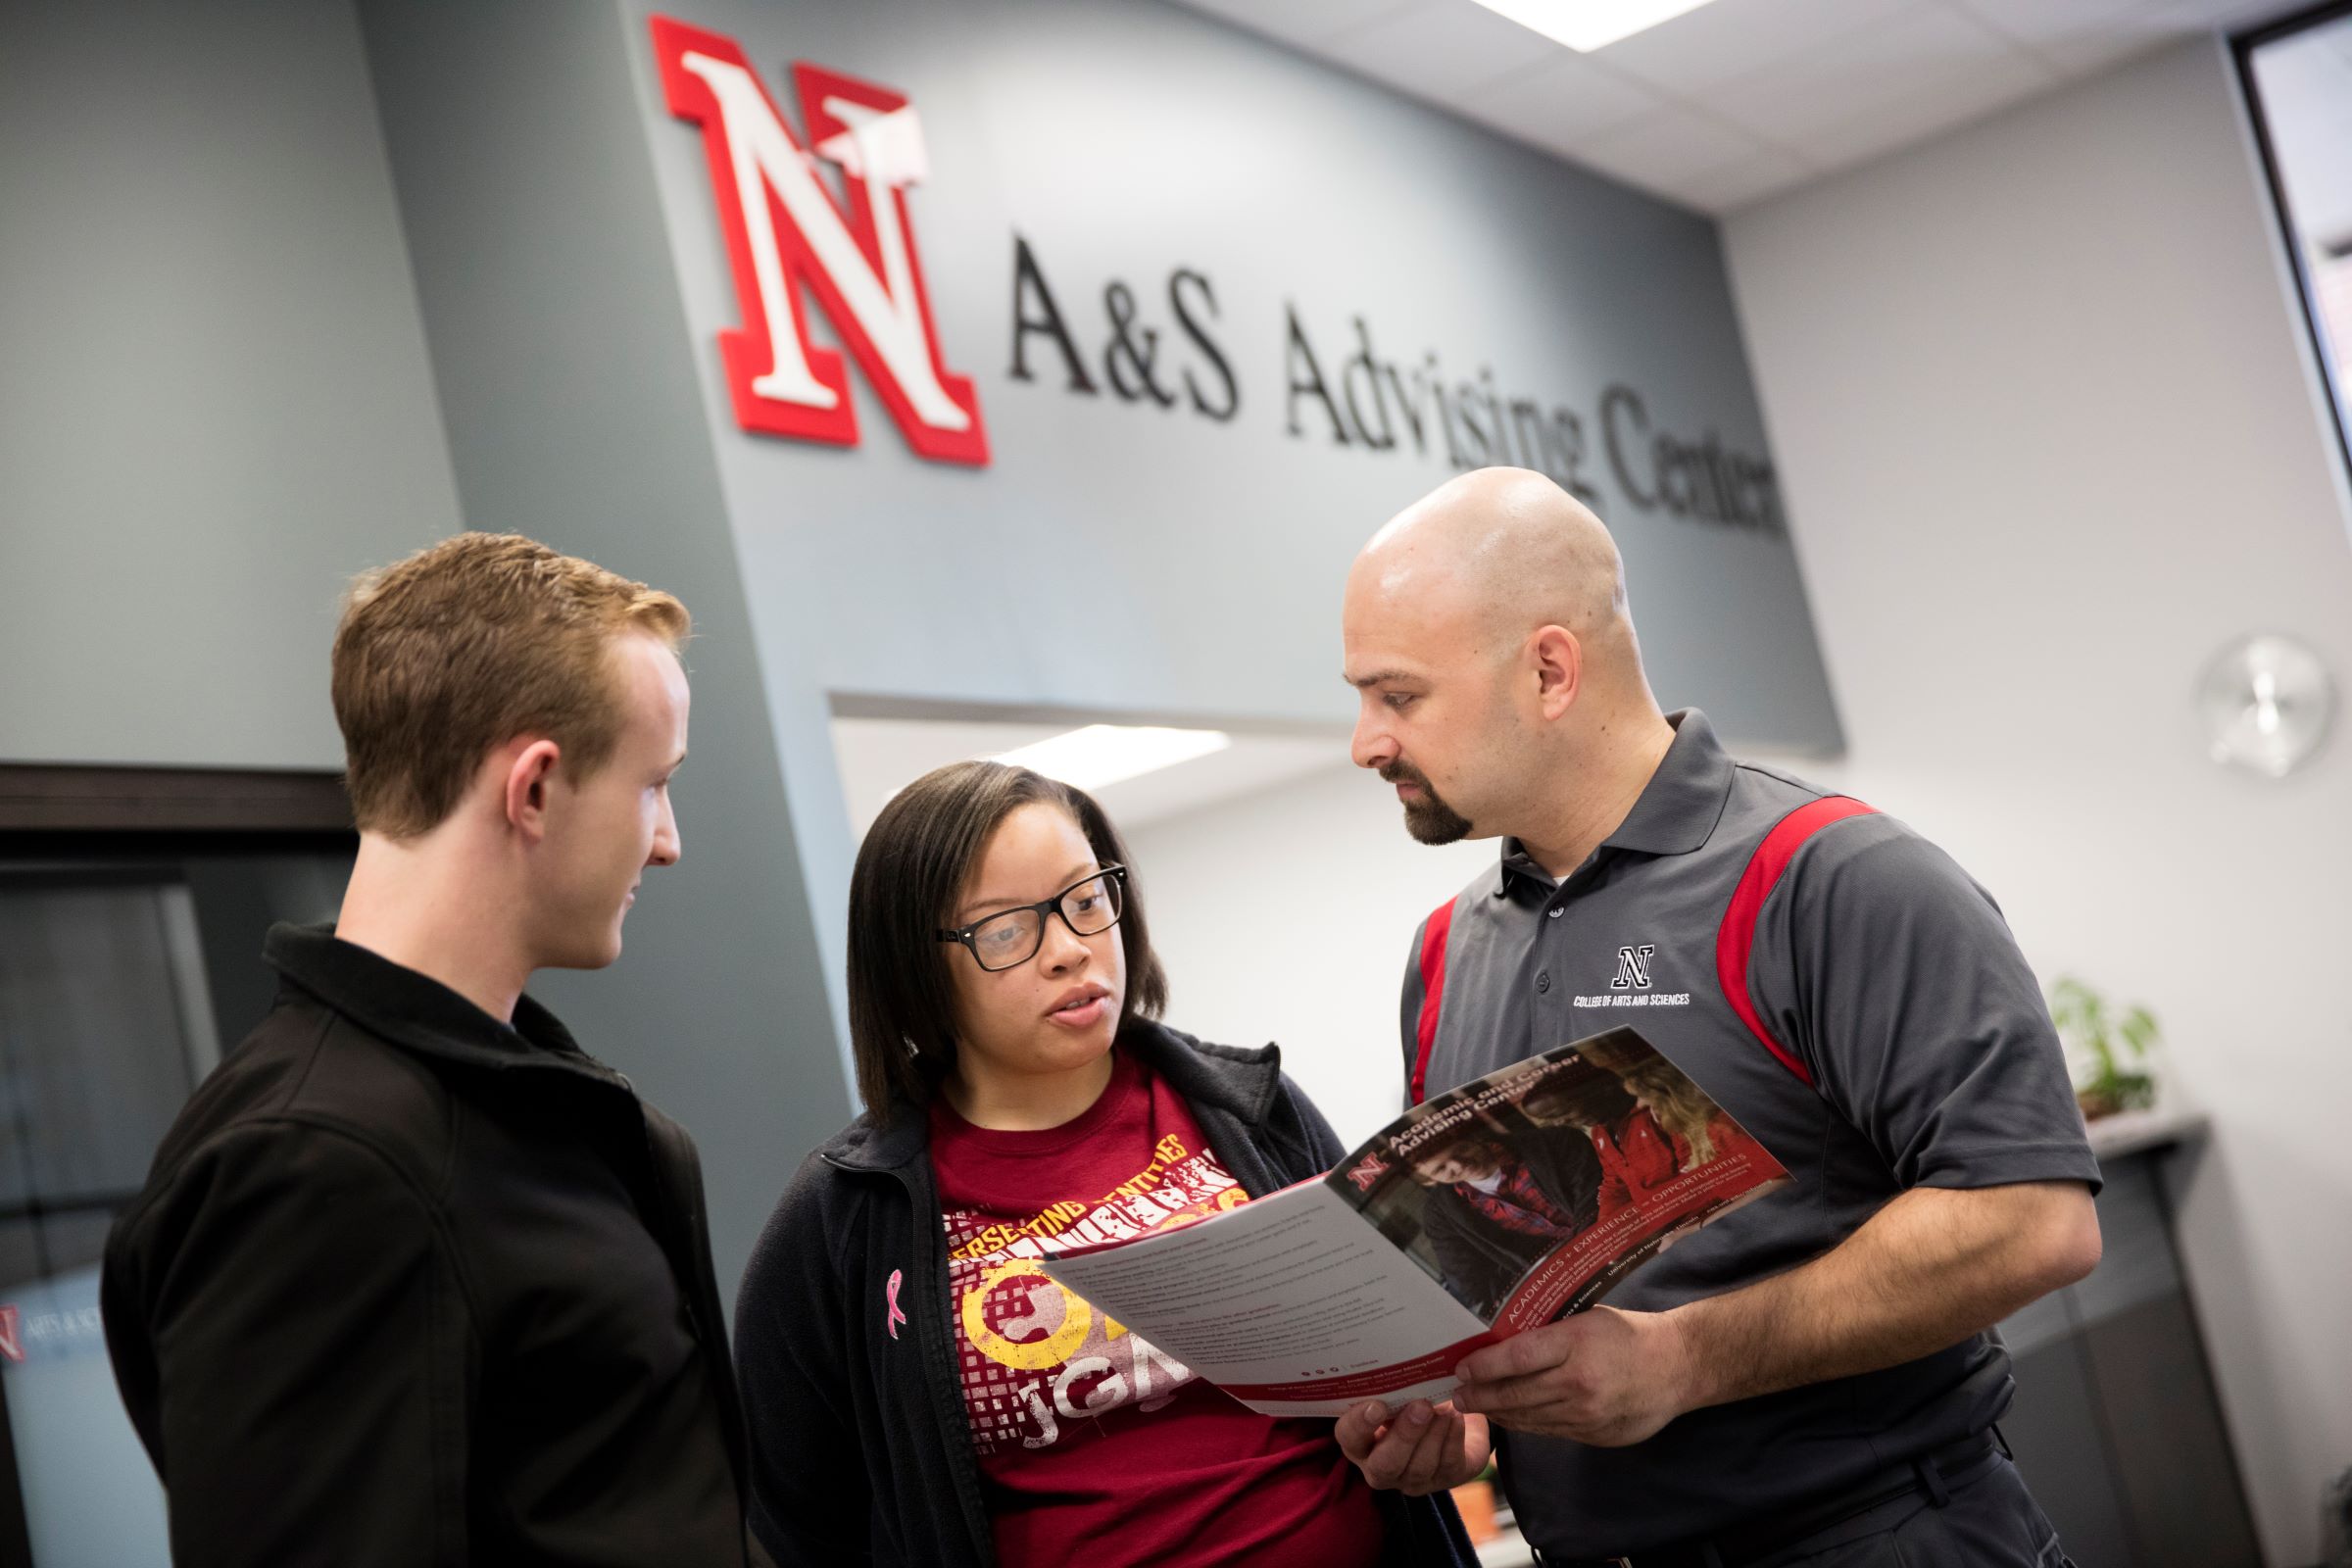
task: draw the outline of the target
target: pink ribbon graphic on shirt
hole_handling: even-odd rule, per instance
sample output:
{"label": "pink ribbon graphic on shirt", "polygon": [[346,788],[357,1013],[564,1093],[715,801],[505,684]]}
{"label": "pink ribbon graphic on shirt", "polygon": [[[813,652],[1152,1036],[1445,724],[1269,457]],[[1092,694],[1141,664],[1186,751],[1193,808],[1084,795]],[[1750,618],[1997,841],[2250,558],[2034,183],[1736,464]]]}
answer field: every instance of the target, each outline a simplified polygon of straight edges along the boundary
{"label": "pink ribbon graphic on shirt", "polygon": [[887,1307],[886,1327],[893,1341],[899,1339],[899,1325],[909,1321],[899,1305],[898,1298],[903,1280],[903,1270],[893,1269],[886,1286]]}

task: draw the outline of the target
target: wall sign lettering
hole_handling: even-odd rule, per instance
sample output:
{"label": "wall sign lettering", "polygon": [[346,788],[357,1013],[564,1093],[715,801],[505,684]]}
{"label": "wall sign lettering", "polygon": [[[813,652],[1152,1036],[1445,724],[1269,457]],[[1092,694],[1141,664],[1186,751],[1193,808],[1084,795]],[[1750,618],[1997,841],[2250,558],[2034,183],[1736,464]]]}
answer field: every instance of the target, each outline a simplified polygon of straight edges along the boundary
{"label": "wall sign lettering", "polygon": [[[701,127],[743,325],[718,337],[737,422],[748,431],[852,446],[859,440],[843,357],[807,342],[805,299],[818,305],[917,456],[982,466],[990,451],[972,379],[948,370],[932,317],[905,193],[929,172],[920,119],[905,94],[802,62],[791,69],[809,142],[804,150],[736,42],[659,16],[650,23],[669,111]],[[1633,507],[1717,526],[1781,533],[1786,525],[1770,462],[1667,428],[1633,385],[1608,383],[1593,414],[1499,384],[1491,366],[1468,374],[1429,348],[1417,357],[1388,355],[1364,316],[1350,316],[1342,331],[1285,300],[1280,314],[1284,377],[1279,412],[1286,437],[1371,454],[1413,454],[1461,469],[1502,464],[1538,469],[1596,506],[1601,468]],[[1011,243],[1009,380],[1230,425],[1251,402],[1222,338],[1227,320],[1212,278],[1181,264],[1149,288],[1114,277],[1087,296],[1057,294],[1035,246],[1017,233]],[[838,168],[846,205],[819,178],[817,159]]]}
{"label": "wall sign lettering", "polygon": [[651,24],[666,100],[672,115],[701,124],[744,326],[721,335],[720,345],[737,420],[745,429],[842,445],[857,445],[858,431],[842,356],[808,344],[802,293],[814,299],[916,453],[937,461],[985,466],[989,447],[971,380],[947,370],[928,302],[904,192],[926,173],[926,152],[916,109],[899,93],[806,64],[793,73],[813,154],[840,167],[850,198],[848,213],[836,204],[737,43],[658,16]]}

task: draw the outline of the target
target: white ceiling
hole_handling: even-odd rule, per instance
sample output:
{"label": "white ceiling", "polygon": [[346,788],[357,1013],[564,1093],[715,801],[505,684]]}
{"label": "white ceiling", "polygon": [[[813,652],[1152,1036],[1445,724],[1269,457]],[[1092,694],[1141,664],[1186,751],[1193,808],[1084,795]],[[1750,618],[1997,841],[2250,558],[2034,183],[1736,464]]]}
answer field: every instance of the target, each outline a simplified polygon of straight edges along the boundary
{"label": "white ceiling", "polygon": [[[844,717],[832,721],[835,750],[854,833],[860,839],[889,797],[933,767],[967,759],[990,756],[1038,742],[1072,728],[1080,721],[1031,722]],[[1318,770],[1349,767],[1347,735],[1274,735],[1232,733],[1229,749],[1092,791],[1121,830],[1275,786]]]}
{"label": "white ceiling", "polygon": [[1968,122],[2178,37],[2244,25],[2291,8],[2298,0],[1722,0],[1583,56],[1465,0],[1176,0],[1538,147],[1701,211],[1720,214]]}

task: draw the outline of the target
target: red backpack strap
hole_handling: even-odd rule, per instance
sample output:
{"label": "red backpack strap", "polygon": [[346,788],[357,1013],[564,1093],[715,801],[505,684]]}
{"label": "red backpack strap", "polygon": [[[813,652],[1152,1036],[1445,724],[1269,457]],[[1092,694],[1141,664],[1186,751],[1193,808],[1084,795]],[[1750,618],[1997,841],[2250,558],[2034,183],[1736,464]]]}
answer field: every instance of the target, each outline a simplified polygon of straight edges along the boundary
{"label": "red backpack strap", "polygon": [[1816,799],[1788,813],[1768,832],[1752,856],[1733,895],[1718,933],[1717,965],[1720,986],[1742,1022],[1771,1054],[1809,1087],[1814,1082],[1811,1072],[1766,1027],[1750,994],[1746,976],[1760,914],[1766,901],[1803,844],[1824,827],[1850,816],[1875,813],[1875,808],[1850,797],[1831,796]]}
{"label": "red backpack strap", "polygon": [[1411,1103],[1419,1104],[1426,1097],[1426,1074],[1436,1036],[1444,985],[1446,949],[1454,902],[1450,900],[1433,912],[1425,924],[1419,959],[1419,971],[1424,991],[1417,1021],[1417,1053],[1410,1079]]}

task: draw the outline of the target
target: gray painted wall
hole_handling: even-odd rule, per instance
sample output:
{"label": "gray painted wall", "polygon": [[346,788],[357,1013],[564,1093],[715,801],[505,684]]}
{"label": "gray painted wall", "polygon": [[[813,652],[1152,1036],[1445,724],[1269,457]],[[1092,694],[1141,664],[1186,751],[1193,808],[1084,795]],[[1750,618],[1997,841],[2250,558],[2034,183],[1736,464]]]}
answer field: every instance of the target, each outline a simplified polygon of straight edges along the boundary
{"label": "gray painted wall", "polygon": [[[1947,848],[1995,897],[2039,975],[2075,975],[2157,1014],[2169,1045],[2155,1064],[2171,1102],[2211,1114],[2211,1140],[2170,1163],[2180,1247],[2271,1564],[2314,1562],[2323,1485],[2352,1461],[2352,1250],[2344,1224],[2352,1150],[2331,1107],[2352,1103],[2352,1054],[2335,983],[2352,932],[2341,889],[2352,873],[2352,753],[2340,732],[2305,772],[2276,783],[2212,764],[2190,698],[2202,664],[2230,640],[2258,628],[2307,639],[2341,678],[2352,665],[2352,564],[2342,465],[2223,44],[2184,42],[1911,150],[1750,208],[1727,224],[1739,294],[1801,519],[1799,535],[1853,743],[1848,760],[1814,775],[1901,816]],[[2238,980],[2227,955],[2260,953],[2262,980]]]}
{"label": "gray painted wall", "polygon": [[[1337,382],[1360,315],[1381,357],[1412,365],[1435,349],[1452,380],[1492,368],[1499,385],[1582,412],[1591,444],[1604,384],[1633,382],[1655,423],[1764,455],[1764,439],[1712,223],[1204,20],[1147,0],[880,0],[857,6],[775,6],[744,0],[621,1],[711,430],[774,687],[1310,722],[1347,718],[1350,700],[1338,679],[1337,591],[1348,558],[1382,519],[1454,471],[1444,455],[1338,447],[1317,405],[1300,404],[1305,438],[1286,433],[1285,303],[1295,303],[1327,379]],[[850,451],[748,434],[735,426],[713,340],[739,322],[699,129],[667,112],[643,18],[657,10],[738,40],[799,133],[787,62],[807,60],[907,93],[923,120],[932,172],[908,200],[948,367],[976,380],[996,461],[978,472],[914,458],[863,382],[855,382],[863,445]],[[1838,736],[1788,541],[1639,511],[1596,454],[1586,466],[1623,541],[1660,696],[1706,706],[1735,736],[1799,749],[1836,750]],[[1198,368],[1164,301],[1170,270],[1190,266],[1215,283],[1218,338],[1243,387],[1230,424],[1151,403],[1072,395],[1053,348],[1031,341],[1032,382],[1010,379],[1014,233],[1027,237],[1100,383],[1109,341],[1104,284],[1127,281],[1169,359]],[[1106,640],[1065,607],[1102,603],[1118,633]]]}
{"label": "gray painted wall", "polygon": [[684,849],[679,866],[650,874],[630,922],[621,962],[604,974],[543,974],[531,989],[702,1143],[718,1276],[730,1292],[760,1226],[802,1155],[846,1119],[849,1104],[839,1048],[721,494],[693,383],[694,369],[627,82],[626,35],[613,10],[558,0],[443,9],[368,0],[361,8],[467,522],[529,534],[676,592],[696,614],[689,761],[674,789]]}
{"label": "gray painted wall", "polygon": [[[627,21],[628,54],[687,320],[701,409],[734,533],[826,975],[839,977],[852,843],[826,722],[840,695],[1193,717],[1229,725],[1345,723],[1352,701],[1339,677],[1338,595],[1348,560],[1380,521],[1455,471],[1433,434],[1428,453],[1339,445],[1319,406],[1288,399],[1287,310],[1292,305],[1335,392],[1361,315],[1382,357],[1413,365],[1434,349],[1449,379],[1478,379],[1580,413],[1591,454],[1583,468],[1624,547],[1654,683],[1669,705],[1701,704],[1738,739],[1816,753],[1841,744],[1788,539],[1675,518],[1630,506],[1599,451],[1602,388],[1618,380],[1638,386],[1655,425],[1764,456],[1764,439],[1713,224],[1200,18],[1148,0],[880,0],[853,7],[680,0],[659,12],[737,41],[805,145],[808,123],[787,73],[804,60],[907,94],[923,122],[930,174],[906,201],[947,368],[976,382],[994,461],[978,470],[916,458],[858,371],[850,377],[861,443],[850,449],[752,434],[737,426],[715,340],[741,323],[701,128],[668,111],[643,0],[612,0]],[[1165,305],[1171,271],[1195,268],[1215,286],[1214,338],[1235,368],[1242,404],[1231,422],[1109,394],[1107,285],[1126,282],[1166,347],[1207,378]],[[1013,379],[1014,235],[1030,244],[1100,392],[1077,396],[1052,344],[1029,340],[1030,380]],[[831,323],[809,310],[811,341],[837,344]]]}
{"label": "gray painted wall", "polygon": [[[913,459],[862,380],[852,380],[865,441],[847,451],[748,435],[733,426],[712,339],[736,320],[698,130],[667,114],[638,0],[518,0],[466,7],[272,0],[237,8],[114,7],[100,35],[75,6],[12,6],[0,19],[0,569],[13,609],[0,622],[0,760],[333,766],[324,653],[347,575],[465,526],[522,529],[680,593],[696,611],[694,759],[679,786],[685,863],[650,882],[618,968],[538,988],[705,1143],[719,1269],[731,1277],[792,1164],[850,1109],[839,1054],[840,910],[852,850],[826,722],[838,695],[1074,707],[1288,724],[1341,720],[1336,592],[1348,556],[1379,520],[1452,471],[1442,452],[1343,450],[1304,403],[1305,439],[1286,433],[1284,308],[1293,303],[1336,392],[1359,314],[1381,354],[1573,409],[1587,421],[1587,475],[1624,541],[1661,696],[1707,705],[1735,734],[1818,750],[1839,741],[1787,540],[1642,514],[1617,493],[1595,423],[1604,383],[1635,383],[1657,426],[1764,453],[1713,225],[1151,0],[767,6],[702,0],[679,10],[743,41],[797,125],[784,64],[805,57],[911,92],[929,129],[933,175],[910,203],[950,368],[976,378],[998,461],[977,471]],[[1123,279],[1172,345],[1163,290],[1178,266],[1206,274],[1243,401],[1235,420],[1066,392],[1042,342],[1033,383],[1009,380],[1013,234],[1026,234],[1097,377],[1106,344],[1103,287]],[[1107,640],[1054,611],[1101,603]]]}
{"label": "gray painted wall", "polygon": [[102,9],[42,3],[0,6],[0,760],[334,767],[342,757],[326,698],[326,652],[345,576],[458,529],[459,514],[358,28],[349,5],[283,0],[196,7],[166,0],[124,0]]}

